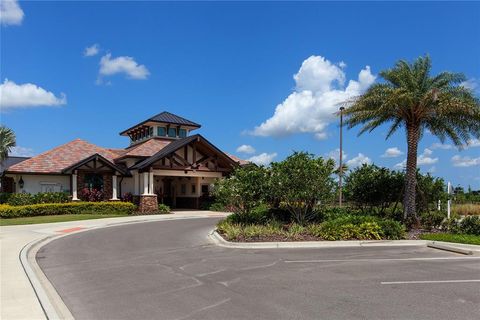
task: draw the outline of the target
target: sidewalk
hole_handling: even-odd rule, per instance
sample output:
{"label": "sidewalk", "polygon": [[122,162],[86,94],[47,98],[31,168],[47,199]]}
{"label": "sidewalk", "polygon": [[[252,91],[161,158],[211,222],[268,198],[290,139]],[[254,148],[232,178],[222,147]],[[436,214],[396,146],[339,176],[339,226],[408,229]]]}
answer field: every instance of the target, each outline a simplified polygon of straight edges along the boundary
{"label": "sidewalk", "polygon": [[179,219],[198,218],[217,217],[226,216],[226,214],[217,212],[203,211],[175,211],[174,214],[165,215],[137,216],[88,220],[43,224],[39,224],[12,226],[4,226],[0,227],[0,273],[1,277],[0,292],[0,318],[5,320],[10,319],[46,319],[45,315],[19,259],[20,251],[28,244],[52,236],[58,235],[123,223],[149,221],[161,221]]}

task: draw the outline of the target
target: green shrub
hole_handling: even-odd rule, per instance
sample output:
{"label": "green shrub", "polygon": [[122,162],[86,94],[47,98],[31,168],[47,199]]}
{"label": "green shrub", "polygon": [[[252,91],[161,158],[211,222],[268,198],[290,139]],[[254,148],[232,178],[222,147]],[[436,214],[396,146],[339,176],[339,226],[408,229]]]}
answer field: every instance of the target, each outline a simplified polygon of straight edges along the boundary
{"label": "green shrub", "polygon": [[442,227],[442,229],[450,233],[460,233],[459,223],[458,220],[458,216],[454,215],[456,216],[451,216],[451,218],[444,220],[441,227]]}
{"label": "green shrub", "polygon": [[158,212],[161,214],[167,214],[171,212],[171,210],[169,206],[164,204],[158,204]]}
{"label": "green shrub", "polygon": [[14,193],[13,192],[6,203],[9,205],[16,206],[20,206],[34,204],[34,196],[28,193]]}
{"label": "green shrub", "polygon": [[460,233],[475,235],[480,235],[480,216],[468,216],[461,220],[459,224],[459,229]]}
{"label": "green shrub", "polygon": [[428,230],[431,230],[435,228],[439,228],[442,224],[446,217],[445,213],[441,211],[431,211],[427,212],[421,213],[420,217],[420,221],[423,227]]}
{"label": "green shrub", "polygon": [[269,207],[265,204],[260,204],[255,207],[250,211],[242,214],[238,213],[234,213],[227,218],[230,223],[246,225],[249,224],[267,224],[270,220]]}
{"label": "green shrub", "polygon": [[242,229],[241,225],[232,223],[227,219],[223,220],[217,224],[217,230],[226,237],[227,240],[236,240],[242,233]]}
{"label": "green shrub", "polygon": [[0,204],[3,204],[7,203],[8,199],[11,197],[12,193],[2,192],[0,192]]}
{"label": "green shrub", "polygon": [[5,203],[14,206],[18,206],[35,204],[46,203],[64,203],[69,201],[69,194],[62,192],[42,192],[37,194],[21,193],[14,193],[9,195]]}
{"label": "green shrub", "polygon": [[68,203],[57,203],[37,204],[20,206],[2,205],[0,207],[0,217],[5,218],[52,215],[75,214],[131,214],[136,210],[136,206],[130,203],[124,202],[70,202]]}
{"label": "green shrub", "polygon": [[363,215],[361,211],[358,209],[356,209],[348,207],[328,207],[318,211],[318,212],[316,220],[319,222],[332,220],[343,217],[351,215]]}
{"label": "green shrub", "polygon": [[382,239],[395,240],[397,240],[404,239],[406,230],[404,225],[398,221],[390,219],[384,219],[376,221],[378,222],[376,223],[380,226]]}
{"label": "green shrub", "polygon": [[207,209],[211,211],[217,211],[222,212],[226,211],[226,208],[224,204],[217,202],[215,202],[211,204],[210,205]]}

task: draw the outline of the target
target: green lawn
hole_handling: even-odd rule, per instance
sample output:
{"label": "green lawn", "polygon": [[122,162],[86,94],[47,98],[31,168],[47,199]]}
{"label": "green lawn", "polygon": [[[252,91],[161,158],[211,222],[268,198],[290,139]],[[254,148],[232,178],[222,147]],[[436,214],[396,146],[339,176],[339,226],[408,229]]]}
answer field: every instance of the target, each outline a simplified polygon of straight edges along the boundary
{"label": "green lawn", "polygon": [[442,233],[439,233],[435,234],[424,234],[419,237],[424,240],[440,241],[469,244],[480,245],[480,236],[475,235],[461,234],[452,234]]}
{"label": "green lawn", "polygon": [[102,218],[123,217],[128,216],[128,214],[68,214],[66,215],[62,215],[40,216],[32,217],[10,218],[7,219],[3,218],[0,219],[0,226],[18,225],[35,224],[45,223],[64,222],[82,220],[98,219]]}

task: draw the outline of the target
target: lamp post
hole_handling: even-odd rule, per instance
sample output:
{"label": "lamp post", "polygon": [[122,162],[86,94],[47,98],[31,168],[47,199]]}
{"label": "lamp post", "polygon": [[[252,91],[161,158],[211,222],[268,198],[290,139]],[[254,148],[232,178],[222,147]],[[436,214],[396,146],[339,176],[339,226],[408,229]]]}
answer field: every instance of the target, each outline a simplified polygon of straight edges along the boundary
{"label": "lamp post", "polygon": [[339,107],[340,113],[340,146],[339,151],[340,149],[339,156],[339,205],[341,208],[342,204],[342,187],[343,167],[342,159],[343,153],[343,143],[342,139],[343,119],[343,113],[344,107]]}

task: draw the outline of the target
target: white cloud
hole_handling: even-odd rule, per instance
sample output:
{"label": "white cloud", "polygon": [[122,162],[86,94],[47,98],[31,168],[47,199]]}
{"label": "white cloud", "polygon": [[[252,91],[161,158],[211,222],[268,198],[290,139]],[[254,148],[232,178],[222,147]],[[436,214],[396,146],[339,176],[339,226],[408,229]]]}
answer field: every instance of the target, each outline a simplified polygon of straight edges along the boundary
{"label": "white cloud", "polygon": [[364,92],[375,80],[376,76],[372,75],[369,65],[359,72],[358,80],[350,80],[345,88],[346,79],[344,69],[345,63],[334,64],[321,56],[311,56],[303,62],[298,72],[294,77],[296,85],[295,91],[288,96],[281,104],[277,105],[273,116],[258,126],[250,133],[257,136],[274,136],[278,137],[290,135],[297,133],[312,133],[318,139],[324,139],[328,136],[325,131],[328,124],[335,120],[340,103]]}
{"label": "white cloud", "polygon": [[33,149],[19,146],[14,146],[16,147],[12,147],[9,153],[10,156],[29,157],[33,156],[34,154],[34,153]]}
{"label": "white cloud", "polygon": [[433,143],[430,147],[430,149],[441,149],[446,150],[453,149],[454,147],[453,145],[449,144],[437,143]]}
{"label": "white cloud", "polygon": [[381,157],[386,158],[393,158],[397,157],[404,154],[403,153],[403,152],[396,147],[391,147],[393,148],[387,148],[384,153]]}
{"label": "white cloud", "polygon": [[0,3],[0,23],[3,25],[21,25],[24,15],[23,11],[19,5],[17,0],[2,0]]}
{"label": "white cloud", "polygon": [[241,153],[250,154],[254,154],[256,150],[255,149],[255,148],[250,145],[240,145],[236,150],[236,152]]}
{"label": "white cloud", "polygon": [[0,107],[2,110],[16,108],[24,108],[44,106],[59,106],[67,103],[65,94],[61,93],[59,97],[56,96],[52,93],[32,83],[27,83],[18,85],[12,81],[6,79],[0,86]]}
{"label": "white cloud", "polygon": [[254,156],[246,160],[252,162],[258,165],[266,165],[270,164],[277,155],[277,153],[272,153],[270,154],[266,153],[262,153],[262,154]]}
{"label": "white cloud", "polygon": [[456,155],[451,158],[453,165],[453,166],[458,167],[465,167],[476,166],[480,165],[480,157],[474,158],[472,158],[468,156],[462,157],[460,155]]}
{"label": "white cloud", "polygon": [[480,139],[475,139],[477,138],[468,140],[467,145],[465,147],[466,149],[476,147],[480,147]]}
{"label": "white cloud", "polygon": [[[427,148],[425,148],[422,154],[420,154],[417,158],[417,164],[418,166],[425,165],[430,165],[434,164],[438,162],[439,158],[433,158],[430,156],[434,153],[431,149]],[[406,165],[406,159],[403,160],[403,161],[394,165],[395,170],[396,169],[405,169]]]}
{"label": "white cloud", "polygon": [[[338,148],[336,149],[331,151],[325,155],[326,157],[334,160],[337,164],[339,163],[340,153],[340,149]],[[348,157],[344,150],[342,150],[342,161],[345,161],[347,158]]]}
{"label": "white cloud", "polygon": [[135,79],[146,79],[150,73],[145,65],[141,65],[136,62],[133,57],[123,56],[112,58],[110,52],[101,58],[100,62],[99,79],[98,83],[102,83],[101,76],[109,76],[124,73],[128,78]]}
{"label": "white cloud", "polygon": [[88,47],[85,48],[83,54],[84,56],[88,57],[97,55],[99,52],[100,48],[98,44],[93,44],[92,46]]}
{"label": "white cloud", "polygon": [[351,169],[357,167],[364,164],[371,164],[372,162],[372,160],[368,157],[361,153],[358,153],[358,155],[350,160],[346,161],[346,164],[350,170]]}
{"label": "white cloud", "polygon": [[432,164],[437,163],[439,159],[430,157],[432,155],[433,151],[427,148],[426,148],[422,154],[420,155],[419,156],[417,160],[417,165],[428,165]]}
{"label": "white cloud", "polygon": [[477,79],[473,78],[471,78],[461,83],[460,85],[464,87],[474,91],[478,88],[479,88],[479,81]]}

